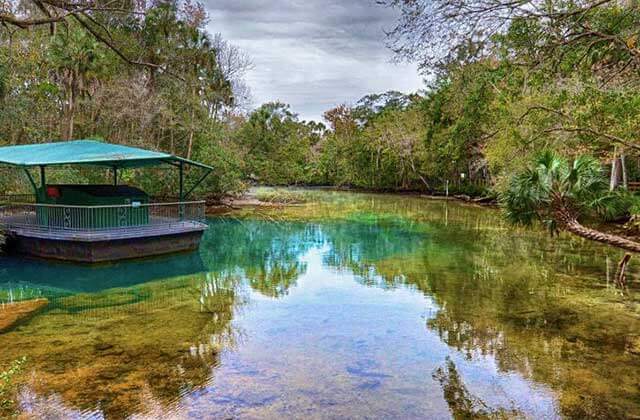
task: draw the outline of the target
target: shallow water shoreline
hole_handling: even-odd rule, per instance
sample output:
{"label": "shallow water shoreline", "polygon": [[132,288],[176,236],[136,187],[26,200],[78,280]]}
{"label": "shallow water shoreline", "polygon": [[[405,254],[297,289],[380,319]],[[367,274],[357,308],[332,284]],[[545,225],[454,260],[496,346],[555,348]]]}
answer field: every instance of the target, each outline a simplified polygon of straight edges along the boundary
{"label": "shallow water shoreline", "polygon": [[[341,188],[337,187],[289,186],[266,186],[261,188],[314,192],[321,191],[352,193],[357,194],[383,195],[402,197],[416,197],[433,200],[451,201],[476,205],[489,208],[498,208],[498,203],[495,198],[483,196],[473,197],[467,195],[461,194],[446,196],[443,194],[428,194],[418,191],[394,191]],[[283,203],[262,201],[257,198],[255,192],[248,191],[239,196],[228,196],[223,198],[216,202],[208,203],[206,210],[208,215],[217,215],[226,213],[243,208],[264,208],[294,206],[299,206],[305,203]]]}

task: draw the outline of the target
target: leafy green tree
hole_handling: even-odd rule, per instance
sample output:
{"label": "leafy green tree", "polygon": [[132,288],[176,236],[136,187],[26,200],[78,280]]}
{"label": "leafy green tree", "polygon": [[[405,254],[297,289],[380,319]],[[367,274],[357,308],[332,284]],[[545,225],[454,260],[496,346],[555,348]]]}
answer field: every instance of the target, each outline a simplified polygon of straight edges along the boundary
{"label": "leafy green tree", "polygon": [[317,139],[314,131],[317,127],[299,121],[297,115],[290,110],[290,106],[279,102],[266,103],[252,112],[247,121],[238,133],[238,141],[245,148],[246,170],[248,174],[263,183],[280,185],[307,182],[310,173],[307,167],[310,156],[310,147]]}
{"label": "leafy green tree", "polygon": [[365,125],[386,111],[403,110],[411,105],[416,96],[407,95],[397,91],[389,91],[381,94],[369,94],[360,99],[353,108],[353,115],[360,125]]}
{"label": "leafy green tree", "polygon": [[369,163],[371,175],[371,187],[386,188],[414,189],[422,182],[424,187],[429,188],[429,182],[421,175],[421,170],[427,157],[424,145],[424,139],[426,132],[422,113],[416,108],[407,111],[397,110],[387,111],[364,129],[363,136],[366,148],[373,161]]}

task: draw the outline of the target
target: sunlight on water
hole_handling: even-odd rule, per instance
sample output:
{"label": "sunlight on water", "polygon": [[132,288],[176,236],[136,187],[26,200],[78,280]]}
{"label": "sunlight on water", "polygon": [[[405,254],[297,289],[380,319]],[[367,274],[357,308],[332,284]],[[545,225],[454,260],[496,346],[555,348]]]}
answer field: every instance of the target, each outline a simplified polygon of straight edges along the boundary
{"label": "sunlight on water", "polygon": [[212,219],[199,253],[108,265],[94,268],[7,257],[0,260],[0,317],[17,307],[13,302],[47,298],[49,303],[0,333],[0,371],[14,360],[26,355],[26,369],[19,379],[18,410],[31,417],[113,418],[204,417],[368,417],[439,418],[484,416],[545,418],[640,417],[640,317],[638,270],[631,266],[629,290],[621,291],[611,283],[621,253],[571,237],[549,238],[544,232],[509,229],[494,210],[411,197],[323,192],[315,192],[311,203],[283,209],[247,210]]}

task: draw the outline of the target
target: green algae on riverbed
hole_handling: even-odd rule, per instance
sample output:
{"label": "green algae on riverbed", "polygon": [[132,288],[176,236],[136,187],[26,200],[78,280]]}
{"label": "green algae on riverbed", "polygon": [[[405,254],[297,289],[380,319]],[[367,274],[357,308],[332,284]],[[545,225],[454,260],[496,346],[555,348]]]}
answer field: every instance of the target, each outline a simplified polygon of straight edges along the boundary
{"label": "green algae on riverbed", "polygon": [[[7,259],[0,263],[0,289],[21,290],[50,297],[50,307],[27,323],[0,337],[0,365],[25,355],[30,360],[19,401],[24,412],[37,417],[47,410],[69,415],[104,415],[111,418],[162,413],[175,416],[242,417],[446,417],[456,414],[516,417],[622,418],[640,416],[640,355],[637,350],[640,325],[638,270],[631,266],[629,290],[623,293],[611,284],[619,252],[571,237],[550,238],[543,232],[513,229],[504,224],[496,211],[455,203],[385,195],[313,192],[314,200],[300,207],[246,210],[212,220],[199,255],[119,264],[93,270]],[[36,275],[19,278],[31,265]]]}

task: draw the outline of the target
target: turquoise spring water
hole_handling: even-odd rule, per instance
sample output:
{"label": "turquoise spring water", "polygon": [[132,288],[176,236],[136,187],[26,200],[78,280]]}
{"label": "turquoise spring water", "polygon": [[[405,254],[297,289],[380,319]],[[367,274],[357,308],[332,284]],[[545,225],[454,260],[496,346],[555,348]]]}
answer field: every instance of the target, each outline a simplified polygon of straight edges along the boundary
{"label": "turquoise spring water", "polygon": [[308,205],[257,211],[247,210],[212,218],[199,253],[89,267],[7,257],[0,259],[0,316],[9,302],[46,297],[50,304],[31,318],[0,335],[0,371],[16,359],[27,356],[17,396],[17,409],[25,416],[76,418],[273,418],[448,418],[495,417],[518,418],[619,418],[640,416],[640,317],[638,272],[632,263],[628,290],[617,289],[612,282],[620,252],[567,236],[552,240],[544,231],[515,229],[505,225],[495,210],[421,198],[347,193],[314,192]]}

